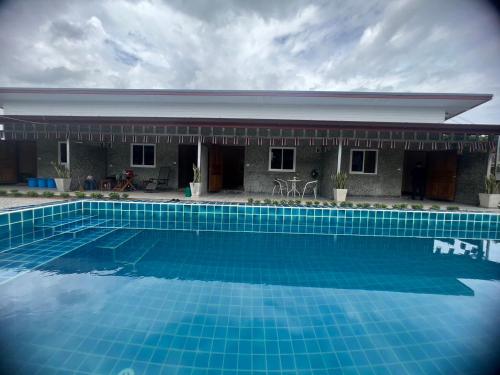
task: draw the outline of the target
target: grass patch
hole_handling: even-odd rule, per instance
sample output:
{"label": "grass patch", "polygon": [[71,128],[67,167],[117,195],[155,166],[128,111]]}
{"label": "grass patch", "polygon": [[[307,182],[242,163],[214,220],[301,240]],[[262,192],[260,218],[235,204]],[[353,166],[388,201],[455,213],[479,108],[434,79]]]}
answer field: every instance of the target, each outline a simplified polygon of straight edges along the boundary
{"label": "grass patch", "polygon": [[424,208],[423,204],[412,204],[411,207],[412,209],[417,210],[422,210]]}
{"label": "grass patch", "polygon": [[440,210],[441,208],[439,205],[435,204],[433,204],[430,208],[430,210]]}
{"label": "grass patch", "polygon": [[63,192],[59,194],[59,197],[64,198],[69,198],[70,196],[71,195],[67,192]]}
{"label": "grass patch", "polygon": [[359,208],[364,208],[364,209],[372,207],[371,206],[371,204],[367,203],[360,203],[356,204],[356,207]]}
{"label": "grass patch", "polygon": [[391,207],[394,209],[399,209],[403,210],[408,208],[408,204],[402,203],[398,204],[395,204]]}
{"label": "grass patch", "polygon": [[54,192],[48,191],[44,191],[42,194],[43,197],[50,198],[55,196]]}
{"label": "grass patch", "polygon": [[81,199],[86,197],[86,194],[83,192],[78,191],[74,193],[75,197]]}
{"label": "grass patch", "polygon": [[114,200],[119,200],[120,198],[120,194],[115,192],[110,192],[108,196],[110,200],[111,199]]}
{"label": "grass patch", "polygon": [[103,194],[94,192],[90,194],[90,197],[94,199],[102,199],[104,197]]}
{"label": "grass patch", "polygon": [[39,197],[39,193],[35,191],[28,191],[27,193],[26,191],[26,196],[31,197]]}
{"label": "grass patch", "polygon": [[350,208],[354,207],[354,203],[349,201],[345,201],[340,203],[340,207],[344,207],[345,209],[345,207]]}
{"label": "grass patch", "polygon": [[445,208],[449,211],[458,211],[459,209],[459,207],[457,206],[448,206]]}

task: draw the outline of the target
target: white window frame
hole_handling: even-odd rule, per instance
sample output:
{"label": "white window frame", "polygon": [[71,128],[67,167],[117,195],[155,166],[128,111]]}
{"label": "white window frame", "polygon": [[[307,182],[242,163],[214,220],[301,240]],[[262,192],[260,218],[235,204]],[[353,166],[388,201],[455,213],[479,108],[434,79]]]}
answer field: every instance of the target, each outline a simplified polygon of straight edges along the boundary
{"label": "white window frame", "polygon": [[[59,141],[58,144],[58,164],[66,166],[66,168],[69,168],[70,160],[70,145],[69,141]],[[66,144],[66,162],[61,162],[61,144]]]}
{"label": "white window frame", "polygon": [[[372,175],[377,175],[378,173],[378,149],[351,149],[350,152],[349,172],[349,174]],[[364,171],[365,163],[365,152],[367,151],[371,151],[376,153],[375,167],[375,171],[374,173],[370,173],[362,171],[353,171],[352,168],[353,151],[362,151],[363,153],[363,169]]]}
{"label": "white window frame", "polygon": [[[142,143],[131,143],[130,146],[130,163],[131,167],[142,168],[156,168],[156,144]],[[154,164],[152,165],[143,165],[145,164],[139,165],[133,164],[133,148],[134,146],[153,146],[154,154]],[[144,147],[143,148],[143,163],[144,161]]]}
{"label": "white window frame", "polygon": [[[296,156],[297,150],[296,152],[296,147],[280,147],[271,146],[269,147],[268,164],[268,171],[275,172],[289,172],[294,173],[296,170]],[[273,169],[271,168],[272,154],[272,150],[274,149],[278,149],[283,150],[288,149],[293,150],[293,169]]]}

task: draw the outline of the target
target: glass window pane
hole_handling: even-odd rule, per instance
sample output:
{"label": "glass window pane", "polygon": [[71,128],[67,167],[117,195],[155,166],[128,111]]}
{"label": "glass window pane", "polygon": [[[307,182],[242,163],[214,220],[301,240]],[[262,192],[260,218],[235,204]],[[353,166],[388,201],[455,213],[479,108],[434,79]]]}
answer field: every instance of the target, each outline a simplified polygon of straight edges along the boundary
{"label": "glass window pane", "polygon": [[59,144],[60,150],[60,154],[59,152],[60,158],[59,163],[64,164],[68,162],[67,157],[67,143],[65,142],[63,142]]}
{"label": "glass window pane", "polygon": [[352,152],[351,171],[354,172],[363,172],[363,151],[354,151]]}
{"label": "glass window pane", "polygon": [[144,165],[151,165],[149,166],[155,165],[155,163],[154,146],[150,145],[146,146],[144,146]]}
{"label": "glass window pane", "polygon": [[282,165],[282,149],[277,149],[273,148],[272,150],[271,148],[271,169],[281,169]]}
{"label": "glass window pane", "polygon": [[365,173],[375,173],[376,169],[376,151],[365,151],[365,155],[364,170]]}
{"label": "glass window pane", "polygon": [[143,146],[141,145],[133,145],[133,165],[143,165]]}
{"label": "glass window pane", "polygon": [[293,170],[294,164],[293,166],[294,158],[294,150],[292,149],[284,149],[283,152],[283,169],[286,170]]}

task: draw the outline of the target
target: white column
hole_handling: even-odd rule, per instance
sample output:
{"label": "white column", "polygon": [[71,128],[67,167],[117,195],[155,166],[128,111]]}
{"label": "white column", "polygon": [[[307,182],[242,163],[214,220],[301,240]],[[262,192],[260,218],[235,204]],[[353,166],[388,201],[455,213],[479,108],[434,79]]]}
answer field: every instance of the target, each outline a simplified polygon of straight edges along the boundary
{"label": "white column", "polygon": [[335,172],[339,173],[341,170],[342,152],[342,139],[340,139],[339,144],[338,150],[337,163],[337,171]]}
{"label": "white column", "polygon": [[202,146],[201,139],[199,136],[197,146],[197,167],[200,168],[201,168],[201,157],[202,149],[201,151]]}

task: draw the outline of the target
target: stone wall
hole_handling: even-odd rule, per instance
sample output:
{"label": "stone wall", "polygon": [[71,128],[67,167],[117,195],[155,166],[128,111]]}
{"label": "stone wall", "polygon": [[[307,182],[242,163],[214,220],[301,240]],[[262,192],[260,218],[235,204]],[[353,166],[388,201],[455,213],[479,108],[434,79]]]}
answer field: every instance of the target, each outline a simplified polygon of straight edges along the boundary
{"label": "stone wall", "polygon": [[245,148],[244,190],[247,192],[258,193],[271,193],[273,188],[273,179],[278,178],[286,180],[293,178],[295,176],[300,179],[306,181],[312,180],[311,171],[316,168],[319,172],[321,177],[322,153],[317,152],[316,147],[304,146],[298,146],[296,150],[296,172],[272,172],[268,171],[269,163],[269,146],[262,146],[252,145]]}
{"label": "stone wall", "polygon": [[465,152],[461,155],[458,155],[458,159],[455,202],[476,205],[479,203],[478,194],[484,191],[484,181],[487,173],[488,153],[469,153]]}
{"label": "stone wall", "polygon": [[178,160],[178,144],[157,144],[156,149],[156,168],[151,168],[131,167],[131,147],[129,143],[114,143],[111,148],[108,148],[108,175],[115,175],[126,169],[133,169],[134,173],[138,175],[136,181],[141,182],[150,178],[154,178],[158,177],[159,168],[165,166],[170,167],[170,171],[169,188],[173,189],[177,189],[178,172],[177,168]]}
{"label": "stone wall", "polygon": [[37,140],[37,177],[57,177],[54,167],[51,164],[51,162],[57,162],[58,158],[58,141],[54,140]]}
{"label": "stone wall", "polygon": [[[402,180],[402,174],[404,155],[404,149],[380,149],[378,155],[378,166],[376,175],[349,174],[348,179],[348,195],[357,196],[378,196],[397,197],[401,196]],[[350,148],[344,146],[342,158],[342,170],[348,172],[350,168]]]}
{"label": "stone wall", "polygon": [[102,178],[106,177],[106,161],[107,153],[106,149],[97,144],[86,143],[70,142],[70,167],[72,178],[71,189],[78,189],[80,185],[83,185],[86,177],[90,175],[93,176],[98,185]]}

